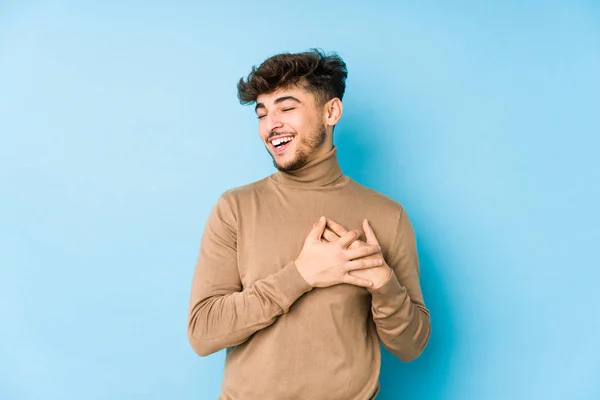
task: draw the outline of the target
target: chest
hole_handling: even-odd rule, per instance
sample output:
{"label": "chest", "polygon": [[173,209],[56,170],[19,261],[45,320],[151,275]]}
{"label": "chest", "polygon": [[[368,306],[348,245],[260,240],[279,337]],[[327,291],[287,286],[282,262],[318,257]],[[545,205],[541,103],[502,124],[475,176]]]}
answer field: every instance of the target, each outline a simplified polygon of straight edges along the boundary
{"label": "chest", "polygon": [[338,193],[316,193],[309,196],[292,193],[272,193],[254,198],[252,202],[241,205],[237,223],[238,233],[237,243],[238,257],[238,267],[243,286],[249,286],[254,282],[278,271],[291,261],[295,260],[299,255],[307,236],[321,215],[332,219],[341,224],[347,229],[360,228],[360,222],[364,216],[364,211],[347,196],[342,196]]}

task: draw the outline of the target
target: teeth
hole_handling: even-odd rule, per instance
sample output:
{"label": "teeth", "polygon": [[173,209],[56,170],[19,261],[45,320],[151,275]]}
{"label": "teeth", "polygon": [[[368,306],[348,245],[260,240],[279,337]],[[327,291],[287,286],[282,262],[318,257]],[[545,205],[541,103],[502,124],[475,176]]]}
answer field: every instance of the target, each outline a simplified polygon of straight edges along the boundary
{"label": "teeth", "polygon": [[287,137],[283,138],[279,138],[272,141],[272,144],[275,146],[277,146],[281,144],[281,143],[285,143],[289,142],[293,140],[293,137]]}

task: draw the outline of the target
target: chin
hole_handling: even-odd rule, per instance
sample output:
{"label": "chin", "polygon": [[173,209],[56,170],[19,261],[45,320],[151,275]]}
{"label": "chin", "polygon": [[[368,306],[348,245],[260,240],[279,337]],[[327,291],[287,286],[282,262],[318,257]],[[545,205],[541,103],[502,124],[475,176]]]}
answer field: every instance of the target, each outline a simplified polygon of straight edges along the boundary
{"label": "chin", "polygon": [[293,171],[294,169],[298,169],[295,166],[293,161],[289,161],[287,162],[281,163],[274,161],[274,165],[279,171],[286,172]]}
{"label": "chin", "polygon": [[273,162],[275,167],[280,171],[284,172],[288,172],[296,170],[302,167],[307,162],[306,158],[301,155],[296,154],[288,160],[277,162],[274,157]]}

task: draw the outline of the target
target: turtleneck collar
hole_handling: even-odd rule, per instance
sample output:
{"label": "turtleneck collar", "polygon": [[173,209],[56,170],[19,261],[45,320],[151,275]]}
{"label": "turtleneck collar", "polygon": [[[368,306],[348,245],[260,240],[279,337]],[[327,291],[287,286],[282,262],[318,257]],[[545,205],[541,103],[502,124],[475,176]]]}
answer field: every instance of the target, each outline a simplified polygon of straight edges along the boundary
{"label": "turtleneck collar", "polygon": [[337,147],[334,146],[329,152],[307,163],[303,166],[296,170],[287,172],[278,171],[270,177],[277,183],[303,187],[321,187],[331,185],[343,176],[337,157]]}

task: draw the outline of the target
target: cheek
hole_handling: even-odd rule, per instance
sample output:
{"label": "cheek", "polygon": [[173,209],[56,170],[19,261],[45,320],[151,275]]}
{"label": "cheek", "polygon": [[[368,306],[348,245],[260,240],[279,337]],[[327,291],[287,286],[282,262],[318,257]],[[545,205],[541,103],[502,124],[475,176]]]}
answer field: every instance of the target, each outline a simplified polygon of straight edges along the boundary
{"label": "cheek", "polygon": [[290,116],[283,121],[285,130],[293,132],[301,136],[306,135],[308,126],[307,121],[301,114]]}
{"label": "cheek", "polygon": [[268,130],[266,128],[264,123],[260,122],[259,121],[258,127],[258,131],[259,135],[263,142],[266,140],[269,134]]}
{"label": "cheek", "polygon": [[313,131],[320,121],[317,116],[310,113],[297,114],[299,115],[295,115],[293,121],[289,122],[295,126],[293,127],[299,129],[306,134],[310,134]]}

